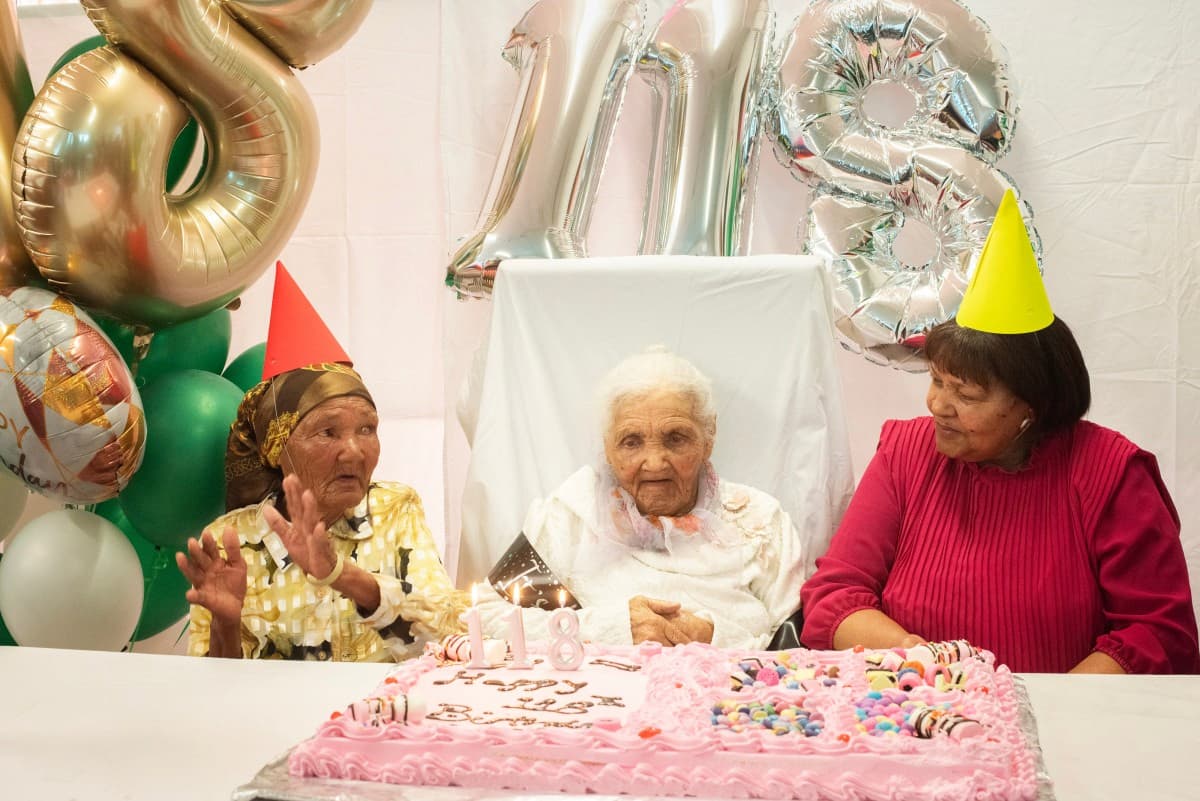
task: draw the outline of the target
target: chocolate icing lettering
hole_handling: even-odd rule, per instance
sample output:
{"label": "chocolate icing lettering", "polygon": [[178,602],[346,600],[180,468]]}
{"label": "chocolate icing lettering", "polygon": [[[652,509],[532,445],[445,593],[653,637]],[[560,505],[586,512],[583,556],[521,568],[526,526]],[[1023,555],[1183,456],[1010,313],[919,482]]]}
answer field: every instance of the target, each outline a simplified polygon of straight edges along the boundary
{"label": "chocolate icing lettering", "polygon": [[465,685],[473,685],[475,681],[482,678],[485,674],[482,672],[477,672],[473,674],[465,670],[459,670],[451,679],[435,680],[432,684],[439,685],[449,685],[461,680]]}
{"label": "chocolate icing lettering", "polygon": [[637,672],[641,670],[641,666],[637,665],[604,659],[595,659],[588,664],[609,667],[628,672]]}
{"label": "chocolate icing lettering", "polygon": [[587,710],[594,705],[588,701],[572,701],[559,706],[555,699],[544,699],[539,702],[530,697],[526,696],[518,698],[518,705],[506,705],[502,708],[568,715],[575,715],[586,714]]}

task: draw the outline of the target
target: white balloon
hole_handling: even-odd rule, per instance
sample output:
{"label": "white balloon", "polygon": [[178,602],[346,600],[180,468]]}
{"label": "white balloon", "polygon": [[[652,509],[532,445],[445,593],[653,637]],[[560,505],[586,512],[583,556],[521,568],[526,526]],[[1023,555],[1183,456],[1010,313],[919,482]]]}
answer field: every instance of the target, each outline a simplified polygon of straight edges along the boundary
{"label": "white balloon", "polygon": [[29,493],[27,486],[11,472],[0,466],[0,543],[4,542],[23,513],[25,508]]}
{"label": "white balloon", "polygon": [[90,512],[63,509],[47,513],[27,522],[7,544],[0,566],[0,613],[14,640],[22,646],[33,646],[118,651],[129,641],[139,619],[143,602],[143,575],[135,549],[122,532],[110,522]]}

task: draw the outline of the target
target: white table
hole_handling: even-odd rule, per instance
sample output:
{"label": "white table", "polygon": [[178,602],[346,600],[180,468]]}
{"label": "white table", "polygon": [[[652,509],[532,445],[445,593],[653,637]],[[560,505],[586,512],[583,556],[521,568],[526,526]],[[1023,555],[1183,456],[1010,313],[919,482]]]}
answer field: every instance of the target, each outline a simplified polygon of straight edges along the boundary
{"label": "white table", "polygon": [[[226,801],[236,787],[251,780],[261,767],[309,735],[329,713],[371,690],[387,671],[387,665],[227,661],[169,656],[0,647],[0,798],[71,801]],[[1058,801],[1197,801],[1200,789],[1200,677],[1070,677],[1037,674],[1024,677],[1037,715],[1046,761]],[[396,798],[438,801],[508,797],[504,794],[429,788],[397,788]]]}

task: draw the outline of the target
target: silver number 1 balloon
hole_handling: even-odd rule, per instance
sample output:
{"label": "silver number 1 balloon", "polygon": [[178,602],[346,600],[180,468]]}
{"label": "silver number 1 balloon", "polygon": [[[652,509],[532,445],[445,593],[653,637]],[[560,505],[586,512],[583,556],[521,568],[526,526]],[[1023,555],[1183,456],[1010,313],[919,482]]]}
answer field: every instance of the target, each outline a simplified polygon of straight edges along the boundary
{"label": "silver number 1 balloon", "polygon": [[752,204],[759,150],[757,109],[769,16],[768,0],[680,0],[665,14],[639,60],[638,72],[653,88],[656,130],[647,190],[640,252],[644,254],[739,255],[749,252]]}
{"label": "silver number 1 balloon", "polygon": [[503,55],[520,73],[520,87],[475,231],[468,235],[451,258],[446,279],[464,296],[484,297],[490,294],[499,261],[517,257],[549,258],[585,256],[587,231],[593,202],[640,35],[641,18],[638,0],[540,0],[528,11],[514,29]]}

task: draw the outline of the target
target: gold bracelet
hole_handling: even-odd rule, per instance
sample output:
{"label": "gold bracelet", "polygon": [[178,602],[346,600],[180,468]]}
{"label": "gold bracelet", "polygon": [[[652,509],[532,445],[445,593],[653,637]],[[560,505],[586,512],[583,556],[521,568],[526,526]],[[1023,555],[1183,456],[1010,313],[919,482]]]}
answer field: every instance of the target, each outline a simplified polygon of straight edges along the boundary
{"label": "gold bracelet", "polygon": [[324,579],[317,579],[310,575],[307,576],[309,583],[315,586],[320,587],[328,586],[336,582],[341,575],[345,565],[345,561],[342,554],[338,552],[335,565],[329,574]]}

